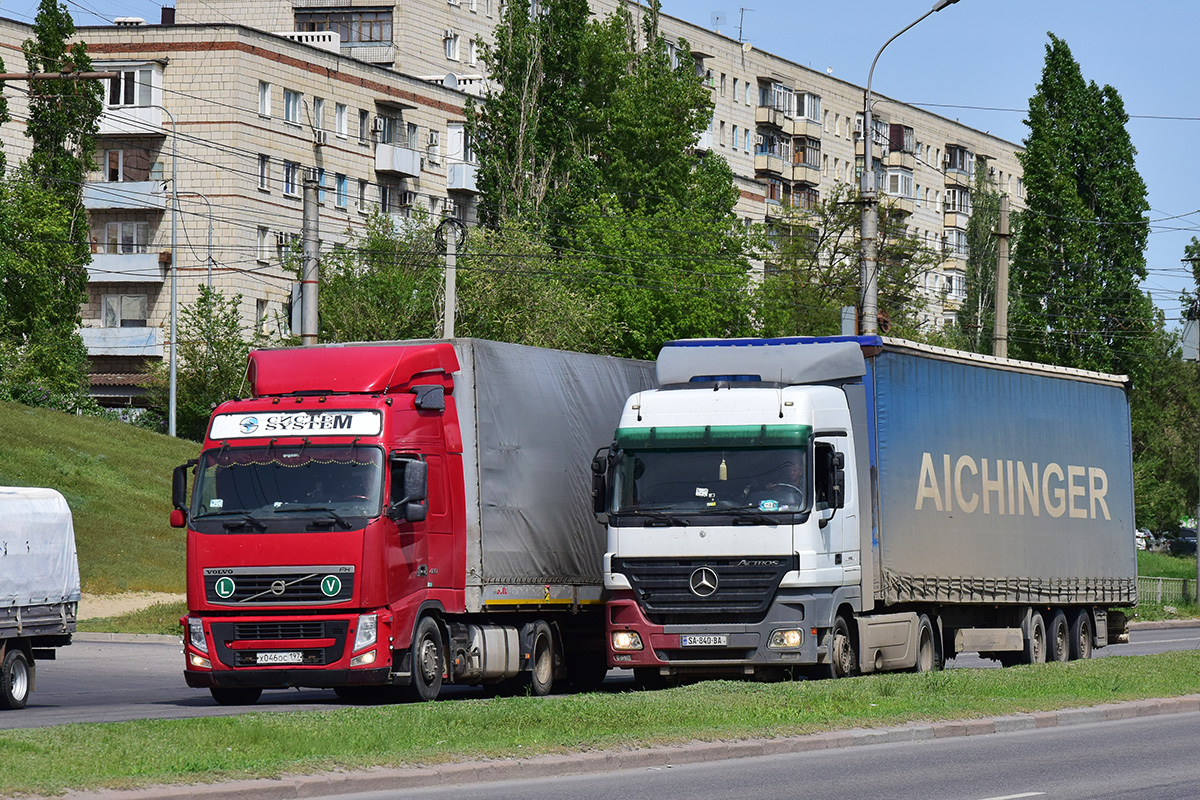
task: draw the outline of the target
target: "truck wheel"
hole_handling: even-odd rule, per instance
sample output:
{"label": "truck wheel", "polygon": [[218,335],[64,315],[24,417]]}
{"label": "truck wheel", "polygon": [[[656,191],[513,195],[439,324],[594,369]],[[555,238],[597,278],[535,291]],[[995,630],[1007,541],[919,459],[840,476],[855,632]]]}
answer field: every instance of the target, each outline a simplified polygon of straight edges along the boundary
{"label": "truck wheel", "polygon": [[1030,617],[1029,636],[1026,640],[1023,661],[1027,664],[1040,664],[1046,662],[1047,652],[1047,637],[1045,623],[1040,612],[1034,611]]}
{"label": "truck wheel", "polygon": [[516,693],[540,697],[549,694],[553,685],[555,668],[555,651],[553,635],[550,626],[540,621],[535,624],[531,648],[529,670],[519,674],[515,680]]}
{"label": "truck wheel", "polygon": [[931,672],[940,671],[943,667],[941,652],[933,623],[927,615],[923,614],[919,618],[917,636],[917,660],[914,668],[914,672]]}
{"label": "truck wheel", "polygon": [[1080,609],[1071,617],[1069,633],[1069,656],[1070,660],[1090,659],[1092,654],[1092,628],[1089,614],[1087,609]]}
{"label": "truck wheel", "polygon": [[444,672],[443,643],[441,634],[437,624],[431,617],[423,617],[417,625],[412,648],[412,676],[408,694],[410,699],[417,702],[424,702],[436,699],[442,686]]}
{"label": "truck wheel", "polygon": [[844,616],[838,615],[835,620],[830,635],[830,650],[827,676],[834,678],[848,677],[856,674],[858,667],[858,656],[854,642],[851,636],[849,624]]}
{"label": "truck wheel", "polygon": [[1047,661],[1052,662],[1065,662],[1069,659],[1070,643],[1069,627],[1065,613],[1060,609],[1055,609],[1051,614],[1047,632]]}
{"label": "truck wheel", "polygon": [[30,662],[23,651],[13,647],[7,652],[0,667],[0,707],[7,709],[20,709],[26,706],[31,684],[31,673]]}
{"label": "truck wheel", "polygon": [[262,692],[262,688],[231,688],[211,687],[210,692],[217,703],[224,706],[230,706],[251,705],[257,702]]}

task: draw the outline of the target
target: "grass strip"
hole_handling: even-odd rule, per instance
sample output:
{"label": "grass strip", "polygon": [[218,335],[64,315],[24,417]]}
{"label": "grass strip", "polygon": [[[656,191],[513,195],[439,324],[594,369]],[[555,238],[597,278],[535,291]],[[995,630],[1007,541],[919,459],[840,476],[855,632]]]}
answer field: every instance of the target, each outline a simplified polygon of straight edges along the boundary
{"label": "grass strip", "polygon": [[156,603],[146,608],[113,617],[91,618],[79,621],[76,628],[80,631],[133,634],[158,634],[176,636],[182,636],[182,630],[178,620],[187,613],[186,601],[167,603]]}
{"label": "grass strip", "polygon": [[386,766],[421,765],[482,758],[529,757],[542,754],[645,747],[686,742],[793,736],[827,730],[898,725],[918,721],[968,719],[1200,693],[1200,651],[1146,656],[1113,656],[1086,661],[992,670],[964,669],[925,674],[884,674],[837,681],[807,681],[769,684],[711,681],[661,691],[448,701],[395,706],[346,706],[329,710],[286,713],[254,713],[233,717],[71,725],[0,732],[0,793],[7,795],[198,782]]}

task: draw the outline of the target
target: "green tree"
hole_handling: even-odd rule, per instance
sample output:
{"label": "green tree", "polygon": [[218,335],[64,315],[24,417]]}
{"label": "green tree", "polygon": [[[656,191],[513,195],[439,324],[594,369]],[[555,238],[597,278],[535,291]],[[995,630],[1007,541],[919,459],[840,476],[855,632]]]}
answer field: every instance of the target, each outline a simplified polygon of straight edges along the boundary
{"label": "green tree", "polygon": [[1030,102],[1025,152],[1019,153],[1027,194],[1011,270],[1010,354],[1023,359],[1131,374],[1155,333],[1152,302],[1138,287],[1146,275],[1144,252],[1148,232],[1146,188],[1134,164],[1135,149],[1125,127],[1128,117],[1116,89],[1086,82],[1066,43],[1051,34],[1041,80]]}
{"label": "green tree", "polygon": [[991,354],[995,320],[995,290],[998,241],[996,234],[999,228],[1000,210],[1000,194],[985,159],[979,158],[976,163],[973,187],[971,193],[971,213],[966,230],[968,253],[966,276],[966,297],[956,318],[964,341],[972,352]]}
{"label": "green tree", "polygon": [[[251,349],[268,344],[265,338],[244,328],[239,310],[242,298],[239,294],[227,299],[221,292],[201,284],[196,301],[180,307],[179,346],[176,370],[176,430],[179,437],[202,441],[214,405],[239,396],[244,392],[248,353]],[[150,407],[151,413],[164,419],[169,411],[169,381],[168,366],[162,363],[154,371]]]}

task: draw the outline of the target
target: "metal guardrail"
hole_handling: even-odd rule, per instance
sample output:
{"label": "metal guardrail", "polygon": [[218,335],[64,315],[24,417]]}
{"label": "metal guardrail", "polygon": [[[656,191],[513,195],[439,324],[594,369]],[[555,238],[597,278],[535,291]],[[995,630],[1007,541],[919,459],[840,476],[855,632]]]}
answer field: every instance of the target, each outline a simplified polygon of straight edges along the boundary
{"label": "metal guardrail", "polygon": [[1178,579],[1159,577],[1149,577],[1137,576],[1139,602],[1158,605],[1177,603],[1193,603],[1197,602],[1196,587],[1196,581],[1192,579]]}

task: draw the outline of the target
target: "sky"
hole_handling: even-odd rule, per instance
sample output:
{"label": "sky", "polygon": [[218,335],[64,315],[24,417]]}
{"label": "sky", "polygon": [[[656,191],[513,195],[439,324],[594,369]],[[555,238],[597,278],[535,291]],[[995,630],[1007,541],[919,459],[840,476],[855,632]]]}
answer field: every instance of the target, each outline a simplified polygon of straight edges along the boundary
{"label": "sky", "polygon": [[[1196,31],[1200,31],[1200,3],[1195,0],[961,0],[928,17],[887,46],[876,67],[872,87],[874,92],[914,105],[1020,144],[1027,134],[1023,119],[1040,76],[1049,32],[1066,41],[1087,80],[1116,88],[1131,118],[1128,128],[1137,151],[1137,166],[1148,188],[1151,226],[1147,256],[1148,277],[1143,285],[1166,315],[1169,328],[1178,326],[1181,313],[1177,295],[1193,286],[1192,270],[1180,261],[1185,245],[1200,234],[1200,99]],[[932,8],[933,0],[816,0],[661,0],[664,13],[710,29],[717,18],[723,34],[749,41],[753,46],[864,87],[872,59],[887,40]],[[79,25],[105,24],[118,16],[139,16],[156,23],[162,3],[155,0],[68,0],[67,5]],[[0,0],[0,15],[31,23],[36,0]]]}

